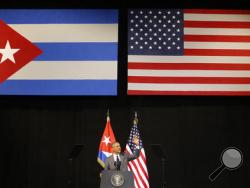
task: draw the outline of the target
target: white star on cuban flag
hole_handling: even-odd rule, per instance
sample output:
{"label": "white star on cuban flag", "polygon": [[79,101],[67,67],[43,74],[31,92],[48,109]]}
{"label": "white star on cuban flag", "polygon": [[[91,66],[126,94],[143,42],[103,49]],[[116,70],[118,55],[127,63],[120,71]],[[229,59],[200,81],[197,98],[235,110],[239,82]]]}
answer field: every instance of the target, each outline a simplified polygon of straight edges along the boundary
{"label": "white star on cuban flag", "polygon": [[14,54],[20,50],[21,49],[17,49],[11,48],[9,41],[8,39],[5,46],[5,48],[0,48],[0,52],[2,55],[2,57],[0,63],[2,63],[6,60],[8,59],[14,63],[15,63]]}
{"label": "white star on cuban flag", "polygon": [[101,142],[104,142],[106,145],[107,147],[108,143],[111,143],[110,138],[111,137],[108,137],[104,136],[104,140]]}

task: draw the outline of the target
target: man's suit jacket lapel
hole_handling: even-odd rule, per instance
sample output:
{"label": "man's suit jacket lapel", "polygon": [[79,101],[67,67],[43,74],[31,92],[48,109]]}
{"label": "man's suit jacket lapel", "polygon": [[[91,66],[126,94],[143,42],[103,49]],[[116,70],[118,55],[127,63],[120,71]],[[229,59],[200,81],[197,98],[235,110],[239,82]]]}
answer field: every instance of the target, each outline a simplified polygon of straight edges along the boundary
{"label": "man's suit jacket lapel", "polygon": [[124,155],[120,154],[119,157],[120,155],[120,159],[123,163],[124,159]]}
{"label": "man's suit jacket lapel", "polygon": [[114,159],[113,155],[109,156],[111,157],[110,160],[110,164],[111,162],[110,166],[114,167]]}

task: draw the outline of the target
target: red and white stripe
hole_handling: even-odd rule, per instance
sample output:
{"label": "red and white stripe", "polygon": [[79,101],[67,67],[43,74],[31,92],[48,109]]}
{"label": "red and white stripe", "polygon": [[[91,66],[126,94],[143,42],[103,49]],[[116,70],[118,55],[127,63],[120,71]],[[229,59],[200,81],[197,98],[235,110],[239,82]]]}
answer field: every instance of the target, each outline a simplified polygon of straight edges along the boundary
{"label": "red and white stripe", "polygon": [[128,94],[133,95],[250,95],[250,10],[214,10],[184,9],[184,56],[160,56],[128,55]]}
{"label": "red and white stripe", "polygon": [[[135,184],[135,188],[149,188],[149,179],[148,172],[146,164],[146,158],[144,149],[142,148],[140,152],[140,154],[138,158],[129,162],[128,165],[128,170],[133,172],[134,176]],[[129,146],[127,144],[126,146],[126,152],[129,152],[127,153],[132,154],[132,152]]]}

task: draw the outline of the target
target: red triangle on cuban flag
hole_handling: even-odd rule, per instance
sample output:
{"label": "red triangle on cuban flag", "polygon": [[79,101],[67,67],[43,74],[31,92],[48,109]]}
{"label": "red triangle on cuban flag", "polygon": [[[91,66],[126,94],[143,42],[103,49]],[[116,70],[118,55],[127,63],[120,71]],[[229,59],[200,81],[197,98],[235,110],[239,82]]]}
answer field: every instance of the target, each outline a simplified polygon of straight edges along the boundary
{"label": "red triangle on cuban flag", "polygon": [[2,21],[0,19],[0,83],[3,82],[16,72],[35,58],[43,52],[28,40],[9,26]]}
{"label": "red triangle on cuban flag", "polygon": [[104,152],[111,153],[112,151],[112,143],[114,143],[116,141],[115,138],[111,125],[109,115],[107,118],[106,126],[101,140],[99,148]]}

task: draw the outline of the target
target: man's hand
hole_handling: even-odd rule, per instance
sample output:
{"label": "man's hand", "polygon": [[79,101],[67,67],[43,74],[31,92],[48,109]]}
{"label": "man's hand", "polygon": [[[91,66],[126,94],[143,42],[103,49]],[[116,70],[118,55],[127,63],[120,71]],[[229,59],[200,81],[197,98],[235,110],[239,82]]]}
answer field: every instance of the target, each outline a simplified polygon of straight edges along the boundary
{"label": "man's hand", "polygon": [[133,143],[137,145],[138,147],[139,145],[139,140],[138,136],[134,136],[133,141]]}

